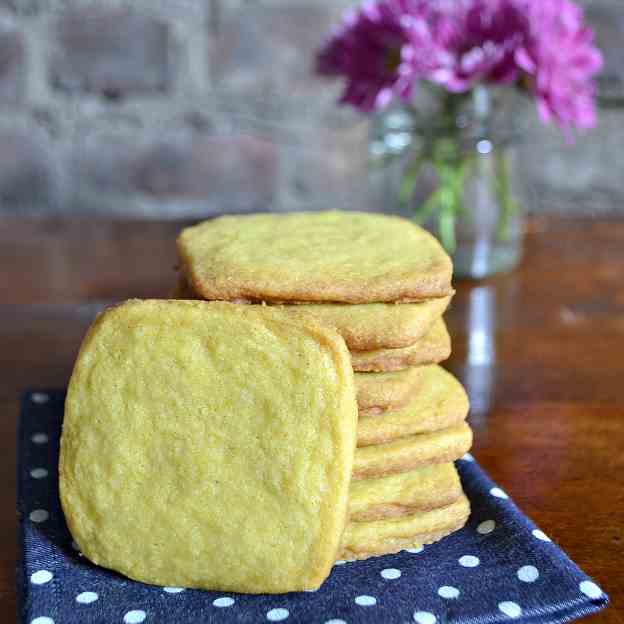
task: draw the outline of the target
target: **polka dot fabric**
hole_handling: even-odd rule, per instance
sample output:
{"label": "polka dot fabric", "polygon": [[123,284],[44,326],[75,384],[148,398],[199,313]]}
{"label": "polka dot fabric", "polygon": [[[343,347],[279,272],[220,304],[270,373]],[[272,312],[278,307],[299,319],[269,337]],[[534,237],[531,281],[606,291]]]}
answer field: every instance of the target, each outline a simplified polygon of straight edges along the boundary
{"label": "polka dot fabric", "polygon": [[552,541],[514,506],[511,493],[501,489],[485,475],[471,455],[456,462],[473,511],[467,527],[436,544],[359,562],[349,562],[334,566],[331,576],[318,591],[268,596],[247,595],[143,585],[93,565],[74,548],[59,505],[57,468],[64,393],[40,391],[24,395],[20,423],[18,505],[20,516],[22,558],[18,582],[21,619],[24,624],[105,624],[128,623],[189,624],[204,621],[213,623],[272,622],[319,624],[416,623],[427,624],[520,622],[525,623],[566,622],[604,608],[609,600],[598,584],[588,578]]}

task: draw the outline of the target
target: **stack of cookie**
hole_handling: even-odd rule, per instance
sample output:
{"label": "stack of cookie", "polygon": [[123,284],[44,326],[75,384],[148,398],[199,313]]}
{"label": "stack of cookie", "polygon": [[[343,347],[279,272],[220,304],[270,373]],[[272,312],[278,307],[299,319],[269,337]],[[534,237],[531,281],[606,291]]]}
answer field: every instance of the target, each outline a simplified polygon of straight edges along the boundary
{"label": "stack of cookie", "polygon": [[185,229],[177,239],[181,276],[175,298],[215,300],[276,306],[291,317],[315,319],[336,329],[349,347],[354,372],[359,414],[357,442],[350,495],[350,521],[344,534],[341,558],[356,559],[417,547],[436,540],[463,526],[470,510],[452,462],[469,450],[473,436],[466,422],[468,400],[461,385],[437,364],[450,355],[450,340],[442,316],[453,294],[451,261],[434,238],[420,228],[400,218],[367,213],[319,212],[294,214],[223,217]]}

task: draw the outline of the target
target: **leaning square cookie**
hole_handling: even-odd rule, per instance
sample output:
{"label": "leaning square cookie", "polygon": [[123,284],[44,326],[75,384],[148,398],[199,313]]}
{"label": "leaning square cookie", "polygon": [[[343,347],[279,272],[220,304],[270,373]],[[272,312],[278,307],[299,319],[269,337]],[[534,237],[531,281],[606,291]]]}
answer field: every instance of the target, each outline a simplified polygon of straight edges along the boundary
{"label": "leaning square cookie", "polygon": [[183,230],[178,239],[178,252],[184,273],[193,291],[203,299],[278,301],[365,303],[372,302],[407,302],[452,295],[451,281],[452,269],[451,260],[434,237],[421,228],[402,218],[378,214],[338,211],[283,214],[265,214],[220,217]]}
{"label": "leaning square cookie", "polygon": [[357,407],[349,355],[343,340],[333,331],[311,322],[294,323],[277,311],[263,307],[192,301],[131,301],[108,310],[98,317],[82,344],[67,394],[59,470],[61,499],[68,526],[82,553],[91,561],[146,583],[254,593],[285,592],[319,587],[328,574],[337,553],[347,516],[347,505],[356,438]]}

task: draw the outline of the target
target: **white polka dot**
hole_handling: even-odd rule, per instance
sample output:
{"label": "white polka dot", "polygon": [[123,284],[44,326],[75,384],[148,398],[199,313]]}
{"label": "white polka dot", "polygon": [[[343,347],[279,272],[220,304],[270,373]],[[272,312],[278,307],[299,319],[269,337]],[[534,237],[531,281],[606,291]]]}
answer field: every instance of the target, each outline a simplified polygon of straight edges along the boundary
{"label": "white polka dot", "polygon": [[30,520],[37,523],[41,523],[46,521],[49,517],[49,513],[43,509],[37,509],[32,511],[29,515]]}
{"label": "white polka dot", "polygon": [[532,535],[538,539],[546,542],[550,542],[551,540],[546,534],[539,529],[535,529],[532,531]]}
{"label": "white polka dot", "polygon": [[40,585],[44,584],[53,579],[53,575],[50,571],[46,570],[39,570],[31,575],[30,579],[32,584]]}
{"label": "white polka dot", "polygon": [[465,453],[461,458],[463,460],[469,462],[473,462],[475,461],[473,456],[469,453]]}
{"label": "white polka dot", "polygon": [[31,438],[32,442],[36,444],[43,444],[47,443],[49,439],[47,434],[40,432],[39,433],[35,433]]}
{"label": "white polka dot", "polygon": [[345,560],[337,560],[336,562],[335,560],[335,565],[343,565],[347,563]]}
{"label": "white polka dot", "polygon": [[48,471],[44,468],[35,468],[30,471],[30,474],[32,478],[36,479],[40,479],[44,478],[48,476]]}
{"label": "white polka dot", "polygon": [[495,497],[503,499],[507,499],[509,498],[507,494],[501,489],[497,487],[493,487],[495,488],[490,489],[490,494]]}
{"label": "white polka dot", "polygon": [[170,594],[175,594],[180,593],[184,591],[184,588],[180,587],[163,587],[163,591]]}
{"label": "white polka dot", "polygon": [[36,392],[31,395],[31,399],[33,403],[39,404],[43,404],[48,402],[49,401],[49,397],[46,393],[42,393]]}
{"label": "white polka dot", "polygon": [[76,602],[83,604],[89,604],[94,602],[98,600],[98,593],[86,591],[81,593],[76,596]]}
{"label": "white polka dot", "polygon": [[53,619],[45,616],[41,616],[33,619],[30,624],[55,624]]}
{"label": "white polka dot", "polygon": [[461,566],[471,568],[479,566],[480,561],[478,557],[471,555],[465,555],[460,557],[458,561]]}
{"label": "white polka dot", "polygon": [[317,592],[319,588],[315,589],[304,589],[304,592],[311,593]]}
{"label": "white polka dot", "polygon": [[498,607],[502,613],[511,618],[516,618],[520,617],[522,613],[522,609],[517,603],[510,601],[499,602]]}
{"label": "white polka dot", "polygon": [[520,581],[528,583],[532,583],[536,581],[539,577],[539,572],[537,568],[531,565],[527,565],[520,568],[517,572],[517,576]]}
{"label": "white polka dot", "polygon": [[459,590],[452,586],[441,586],[438,590],[438,595],[443,598],[448,599],[453,599],[457,598],[460,594]]}
{"label": "white polka dot", "polygon": [[414,548],[410,548],[406,549],[406,551],[411,553],[416,554],[420,553],[424,551],[424,546],[421,545],[421,546]]}
{"label": "white polka dot", "polygon": [[131,610],[124,615],[124,620],[123,620],[125,624],[139,624],[146,619],[146,612],[142,610]]}
{"label": "white polka dot", "polygon": [[215,599],[212,604],[216,607],[223,608],[232,606],[235,602],[234,598],[228,597],[221,597],[216,599]]}
{"label": "white polka dot", "polygon": [[360,606],[372,606],[376,605],[376,598],[366,595],[360,595],[355,598],[355,603]]}
{"label": "white polka dot", "polygon": [[393,580],[397,579],[401,577],[401,571],[397,569],[393,568],[388,568],[383,570],[382,570],[380,574],[385,579],[389,580]]}
{"label": "white polka dot", "polygon": [[586,580],[587,581],[583,581],[579,584],[579,588],[581,592],[591,599],[597,599],[602,597],[603,593],[602,589],[597,585],[594,582]]}
{"label": "white polka dot", "polygon": [[434,614],[429,612],[419,611],[414,613],[413,617],[414,621],[420,624],[435,624],[437,620]]}
{"label": "white polka dot", "polygon": [[347,624],[344,620],[340,619],[330,619],[325,622],[325,624]]}
{"label": "white polka dot", "polygon": [[477,532],[484,535],[492,532],[496,528],[496,524],[494,520],[487,520],[480,523],[477,527]]}
{"label": "white polka dot", "polygon": [[268,621],[276,622],[284,620],[288,618],[289,614],[289,610],[282,608],[276,608],[268,611],[266,616]]}

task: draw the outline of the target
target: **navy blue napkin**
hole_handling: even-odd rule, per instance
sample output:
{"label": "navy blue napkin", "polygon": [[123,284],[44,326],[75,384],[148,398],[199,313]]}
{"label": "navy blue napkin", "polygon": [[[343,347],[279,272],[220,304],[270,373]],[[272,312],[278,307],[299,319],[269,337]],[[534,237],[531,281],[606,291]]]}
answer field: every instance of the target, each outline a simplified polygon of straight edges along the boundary
{"label": "navy blue napkin", "polygon": [[90,563],[74,548],[59,504],[57,470],[64,392],[31,392],[23,398],[19,438],[18,493],[22,558],[18,574],[21,619],[25,624],[124,623],[195,624],[206,622],[272,622],[328,624],[395,623],[440,624],[444,623],[487,624],[496,622],[551,623],[565,622],[604,609],[609,598],[541,531],[515,507],[505,492],[488,478],[469,454],[457,463],[463,484],[473,507],[467,527],[434,545],[359,562],[337,564],[320,591],[260,596],[150,586],[134,582]]}

